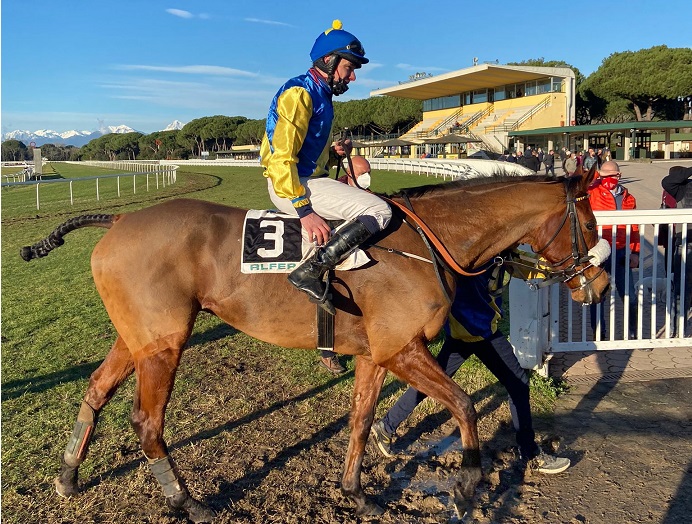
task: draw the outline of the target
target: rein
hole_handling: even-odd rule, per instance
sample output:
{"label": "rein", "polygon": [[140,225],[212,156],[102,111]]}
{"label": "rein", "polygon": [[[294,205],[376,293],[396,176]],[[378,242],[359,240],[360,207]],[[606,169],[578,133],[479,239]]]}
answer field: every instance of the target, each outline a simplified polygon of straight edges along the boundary
{"label": "rein", "polygon": [[[417,231],[430,251],[432,256],[449,271],[465,276],[477,276],[495,267],[505,265],[539,272],[545,276],[538,283],[526,282],[530,289],[535,290],[557,283],[565,283],[579,276],[580,284],[576,289],[586,288],[591,295],[589,285],[598,278],[605,269],[600,266],[597,274],[588,280],[584,274],[587,269],[597,266],[590,262],[591,258],[581,227],[576,208],[577,203],[589,198],[589,194],[567,200],[567,208],[560,224],[555,232],[544,246],[534,253],[540,255],[553,243],[569,219],[572,253],[554,264],[541,264],[538,258],[533,265],[519,261],[522,257],[508,256],[496,256],[490,266],[476,272],[470,272],[461,267],[454,259],[440,239],[415,212],[411,203],[407,196],[403,196],[406,206],[384,196],[379,196],[405,214],[406,223]],[[404,256],[417,258],[433,264],[433,260],[426,260],[408,253],[373,245],[375,247]],[[438,280],[446,293],[438,267],[435,265]],[[571,259],[571,264],[565,268],[559,268]]]}
{"label": "rein", "polygon": [[416,227],[415,228],[427,244],[432,243],[436,252],[432,252],[442,258],[441,261],[452,271],[464,276],[476,276],[485,272],[485,270],[474,272],[469,272],[464,269],[457,263],[444,245],[435,234],[413,210],[409,199],[404,196],[407,206],[404,206],[386,197],[380,196],[390,204],[396,207],[404,213]]}

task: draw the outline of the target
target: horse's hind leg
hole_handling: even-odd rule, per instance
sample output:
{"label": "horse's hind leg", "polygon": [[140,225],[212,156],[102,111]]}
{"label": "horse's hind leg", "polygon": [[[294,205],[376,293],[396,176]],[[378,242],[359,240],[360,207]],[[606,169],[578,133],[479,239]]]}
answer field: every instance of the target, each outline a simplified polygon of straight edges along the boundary
{"label": "horse's hind leg", "polygon": [[455,506],[461,518],[472,507],[476,488],[482,477],[479,443],[476,412],[470,397],[452,380],[448,377],[437,363],[421,340],[413,340],[401,352],[381,364],[421,392],[441,402],[452,414],[459,424],[463,450],[462,468],[454,491]]}
{"label": "horse's hind leg", "polygon": [[190,520],[195,523],[210,522],[214,516],[214,512],[198,501],[191,497],[169,453],[163,437],[165,410],[173,388],[175,376],[182,352],[182,343],[179,347],[172,347],[143,358],[137,358],[135,362],[137,385],[132,417],[132,424],[140,440],[143,451],[148,461],[151,470],[161,487],[168,503],[172,508],[186,511]]}
{"label": "horse's hind leg", "polygon": [[370,429],[373,423],[375,407],[387,369],[378,366],[371,361],[370,357],[359,355],[356,359],[355,381],[352,400],[350,424],[351,433],[344,471],[342,479],[342,491],[349,498],[355,502],[357,515],[379,515],[383,513],[383,509],[378,505],[367,498],[361,486],[361,476],[362,462]]}
{"label": "horse's hind leg", "polygon": [[69,497],[78,494],[78,467],[85,459],[87,451],[95,430],[99,413],[125,379],[131,375],[134,369],[133,361],[128,348],[121,337],[118,337],[112,348],[101,365],[91,375],[88,388],[81,406],[74,429],[63,456],[60,475],[54,481],[56,491],[62,496]]}

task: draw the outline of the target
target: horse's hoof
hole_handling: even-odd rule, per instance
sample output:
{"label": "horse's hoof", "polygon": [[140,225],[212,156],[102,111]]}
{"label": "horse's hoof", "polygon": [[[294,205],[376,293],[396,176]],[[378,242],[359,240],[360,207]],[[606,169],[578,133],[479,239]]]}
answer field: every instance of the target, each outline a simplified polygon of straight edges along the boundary
{"label": "horse's hoof", "polygon": [[188,498],[183,505],[183,509],[187,511],[189,520],[196,524],[207,523],[211,523],[216,515],[212,509],[191,497]]}
{"label": "horse's hoof", "polygon": [[77,484],[73,482],[64,482],[60,477],[56,477],[54,481],[55,490],[59,496],[66,498],[70,498],[78,495],[79,492]]}
{"label": "horse's hoof", "polygon": [[453,504],[459,521],[463,521],[471,506],[471,502],[465,497],[461,493],[456,487],[454,490]]}
{"label": "horse's hoof", "polygon": [[371,501],[366,501],[356,509],[356,515],[359,517],[371,517],[383,515],[385,511],[382,507],[375,503]]}

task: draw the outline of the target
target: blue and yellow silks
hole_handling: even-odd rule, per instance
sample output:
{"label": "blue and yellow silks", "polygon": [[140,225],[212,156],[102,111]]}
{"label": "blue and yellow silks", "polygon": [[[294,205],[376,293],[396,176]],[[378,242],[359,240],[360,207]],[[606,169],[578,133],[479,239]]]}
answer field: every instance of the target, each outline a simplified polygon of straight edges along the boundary
{"label": "blue and yellow silks", "polygon": [[291,79],[280,88],[271,103],[267,119],[266,132],[262,142],[260,153],[265,176],[271,179],[274,190],[279,197],[292,200],[296,209],[310,204],[307,198],[300,199],[305,195],[305,188],[300,181],[300,177],[318,176],[328,174],[326,166],[328,162],[331,130],[333,119],[332,93],[328,85],[312,68],[305,74]]}

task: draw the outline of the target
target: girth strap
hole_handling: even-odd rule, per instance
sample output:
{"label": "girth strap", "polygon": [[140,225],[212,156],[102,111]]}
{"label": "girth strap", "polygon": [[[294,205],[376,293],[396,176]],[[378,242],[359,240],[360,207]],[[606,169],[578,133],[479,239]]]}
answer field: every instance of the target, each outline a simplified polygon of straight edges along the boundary
{"label": "girth strap", "polygon": [[[331,314],[319,305],[316,306],[317,316],[317,349],[321,351],[327,350],[332,352],[334,348],[334,322],[335,314]],[[326,299],[331,300],[331,295]]]}

